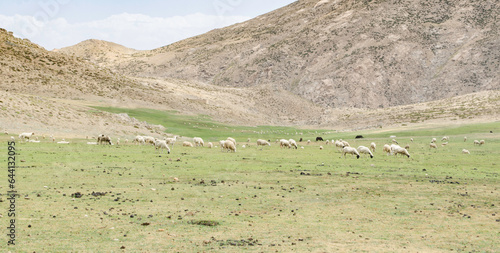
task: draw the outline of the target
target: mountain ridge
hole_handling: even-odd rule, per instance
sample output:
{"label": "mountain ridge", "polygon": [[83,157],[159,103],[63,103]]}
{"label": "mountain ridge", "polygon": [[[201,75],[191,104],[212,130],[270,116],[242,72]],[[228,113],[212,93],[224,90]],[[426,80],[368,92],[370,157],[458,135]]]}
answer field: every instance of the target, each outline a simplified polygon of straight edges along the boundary
{"label": "mountain ridge", "polygon": [[302,0],[245,22],[219,29],[156,49],[138,52],[125,60],[108,65],[111,69],[126,75],[146,77],[171,77],[204,82],[225,87],[249,87],[261,85],[277,86],[325,108],[355,107],[360,108],[380,108],[425,102],[487,90],[500,90],[499,74],[500,64],[500,43],[498,29],[499,3],[495,1],[408,1],[350,1]]}

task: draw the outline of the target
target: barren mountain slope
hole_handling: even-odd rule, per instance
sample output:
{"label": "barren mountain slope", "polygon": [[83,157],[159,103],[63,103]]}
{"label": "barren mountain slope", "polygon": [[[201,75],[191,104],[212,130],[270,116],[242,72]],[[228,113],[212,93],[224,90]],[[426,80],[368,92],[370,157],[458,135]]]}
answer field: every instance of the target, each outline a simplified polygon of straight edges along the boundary
{"label": "barren mountain slope", "polygon": [[499,22],[500,2],[493,0],[464,0],[452,1],[430,0],[369,1],[355,0],[302,0],[244,23],[217,30],[154,50],[137,52],[130,58],[124,58],[121,63],[114,62],[114,69],[126,74],[140,76],[171,77],[201,81],[228,87],[250,87],[260,85],[271,85],[280,87],[322,106],[337,107],[376,108],[417,103],[487,90],[499,90],[500,50]]}
{"label": "barren mountain slope", "polygon": [[52,50],[55,52],[64,53],[64,54],[77,56],[90,61],[99,65],[103,67],[112,66],[118,63],[131,57],[131,55],[138,52],[138,50],[128,48],[118,44],[111,42],[93,39],[91,39],[81,42],[76,45],[60,49]]}
{"label": "barren mountain slope", "polygon": [[138,83],[129,78],[114,73],[108,69],[99,67],[76,57],[54,52],[50,52],[26,39],[20,39],[15,37],[4,29],[0,29],[0,77],[0,87],[5,90],[12,92],[60,97],[66,98],[71,97],[78,97],[82,95],[92,95],[104,97],[116,97],[120,94],[133,94],[132,90],[138,87]]}

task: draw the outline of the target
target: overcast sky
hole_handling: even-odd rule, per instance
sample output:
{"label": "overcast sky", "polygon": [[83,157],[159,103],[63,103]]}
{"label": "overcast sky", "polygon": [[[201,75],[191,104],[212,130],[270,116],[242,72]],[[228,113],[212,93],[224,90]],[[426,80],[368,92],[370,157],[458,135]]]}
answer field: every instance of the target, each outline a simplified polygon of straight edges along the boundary
{"label": "overcast sky", "polygon": [[13,32],[16,37],[27,38],[49,50],[73,45],[88,39],[99,39],[114,42],[135,49],[153,49],[218,28],[241,22],[290,4],[296,0],[158,0],[144,0],[140,1],[124,0],[117,1],[107,0],[0,0],[0,27]]}

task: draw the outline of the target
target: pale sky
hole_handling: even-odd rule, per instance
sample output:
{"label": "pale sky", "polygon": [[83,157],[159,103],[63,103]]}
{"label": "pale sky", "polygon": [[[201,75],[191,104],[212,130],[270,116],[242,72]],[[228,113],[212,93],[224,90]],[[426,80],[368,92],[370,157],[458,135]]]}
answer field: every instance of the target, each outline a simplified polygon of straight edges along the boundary
{"label": "pale sky", "polygon": [[132,48],[141,50],[158,48],[186,38],[201,34],[216,28],[221,28],[235,23],[242,22],[287,5],[296,0],[144,0],[140,1],[124,0],[117,1],[109,0],[0,0],[0,27],[13,32],[16,37],[25,38],[49,50],[73,45],[88,39],[99,39],[114,42]]}

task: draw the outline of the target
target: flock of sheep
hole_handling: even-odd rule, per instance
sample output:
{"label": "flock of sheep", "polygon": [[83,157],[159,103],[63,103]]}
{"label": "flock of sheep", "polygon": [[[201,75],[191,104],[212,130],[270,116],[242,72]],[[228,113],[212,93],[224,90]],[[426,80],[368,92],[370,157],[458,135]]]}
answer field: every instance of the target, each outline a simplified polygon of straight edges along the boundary
{"label": "flock of sheep", "polygon": [[[354,148],[346,141],[340,139],[338,140],[326,140],[326,145],[332,144],[336,146],[345,158],[348,153],[359,159],[362,153],[373,159],[376,148],[376,144],[372,142],[369,148],[365,146],[361,146]],[[149,136],[138,136],[133,139],[132,143],[139,145],[153,145],[158,152],[165,150],[170,154],[170,147],[176,143],[178,137],[160,139]],[[385,144],[382,150],[389,155],[397,156],[398,154],[410,158],[409,150],[409,144],[402,148],[395,139],[392,139],[392,144]],[[219,141],[221,151],[232,152],[236,152],[236,139],[229,137],[225,140]],[[205,147],[205,143],[203,139],[199,137],[194,137],[192,142],[186,140],[181,144],[185,147]],[[297,142],[293,139],[282,139],[275,142],[279,144],[281,149],[286,148],[290,148],[298,149]],[[33,131],[19,134],[19,141],[40,142]],[[87,144],[106,144],[113,145],[112,139],[108,136],[102,134],[97,137],[97,142],[87,142]],[[259,146],[271,146],[270,140],[257,139],[256,145]],[[429,148],[437,148],[437,139],[432,137]],[[449,140],[449,136],[443,136],[441,146],[446,146]],[[485,140],[474,140],[474,145],[485,145]],[[206,146],[209,148],[214,148],[213,142],[208,142]],[[470,154],[469,150],[463,149],[462,154]],[[70,143],[64,140],[56,143],[65,144]],[[323,141],[323,138],[317,136],[316,141]],[[120,138],[117,138],[116,144],[120,145]],[[55,138],[51,135],[52,142],[55,142]],[[464,137],[464,142],[467,142],[467,137]],[[310,139],[305,142],[310,145]],[[16,140],[12,135],[11,140]],[[46,139],[45,134],[41,138]],[[413,143],[413,137],[409,139]],[[250,138],[246,141],[250,144]],[[243,149],[247,145],[242,145]],[[318,148],[323,149],[323,145]],[[128,143],[127,138],[124,142]],[[8,134],[5,130],[4,134]],[[301,146],[302,150],[305,147]]]}

